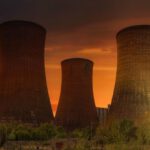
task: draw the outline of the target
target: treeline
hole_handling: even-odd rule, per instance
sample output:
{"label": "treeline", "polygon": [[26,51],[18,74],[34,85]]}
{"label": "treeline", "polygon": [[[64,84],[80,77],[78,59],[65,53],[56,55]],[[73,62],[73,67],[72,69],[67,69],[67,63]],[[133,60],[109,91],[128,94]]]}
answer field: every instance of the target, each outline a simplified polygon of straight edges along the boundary
{"label": "treeline", "polygon": [[147,123],[136,126],[132,121],[126,120],[120,120],[122,121],[115,122],[108,126],[99,126],[97,129],[96,133],[94,137],[95,141],[97,141],[97,143],[104,144],[104,145],[109,144],[127,144],[134,143],[142,145],[149,145],[150,143],[150,123]]}
{"label": "treeline", "polygon": [[53,139],[77,138],[81,138],[86,139],[90,135],[89,131],[91,131],[87,128],[88,129],[77,130],[70,132],[66,132],[62,127],[56,126],[52,123],[50,123],[42,124],[36,127],[34,126],[22,124],[13,123],[9,124],[3,123],[4,124],[0,124],[0,146],[1,146],[7,141],[45,141]]}
{"label": "treeline", "polygon": [[13,123],[11,124],[0,124],[0,139],[5,138],[7,140],[12,140],[16,141],[20,140],[24,141],[29,140],[48,140],[55,137],[62,138],[66,136],[66,133],[63,128],[54,126],[51,122],[51,124],[42,124],[39,126],[35,127],[29,125]]}
{"label": "treeline", "polygon": [[86,147],[87,150],[91,145],[96,146],[102,146],[114,144],[126,144],[135,143],[141,145],[150,145],[150,127],[149,123],[141,125],[142,126],[135,126],[135,124],[131,121],[127,120],[123,120],[114,123],[108,126],[98,126],[96,130],[94,130],[90,128],[82,129],[78,129],[71,132],[67,132],[61,127],[56,126],[52,123],[48,124],[41,124],[41,125],[37,127],[33,127],[28,125],[20,124],[0,124],[0,143],[1,147],[6,141],[44,141],[53,139],[75,139],[79,139],[77,145],[79,145],[82,147]]}

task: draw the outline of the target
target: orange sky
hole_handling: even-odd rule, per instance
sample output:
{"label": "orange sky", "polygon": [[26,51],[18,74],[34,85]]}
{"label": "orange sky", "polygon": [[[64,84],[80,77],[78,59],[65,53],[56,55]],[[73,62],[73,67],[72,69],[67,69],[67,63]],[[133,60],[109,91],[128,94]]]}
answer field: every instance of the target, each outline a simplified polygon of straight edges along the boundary
{"label": "orange sky", "polygon": [[[89,49],[86,50],[82,50],[78,52],[73,52],[70,54],[66,54],[58,63],[54,65],[50,65],[48,64],[46,65],[47,79],[49,91],[49,96],[50,94],[51,101],[53,108],[54,112],[56,110],[56,106],[58,102],[60,93],[61,79],[60,61],[64,59],[65,58],[76,57],[80,57],[87,58],[93,61],[94,62],[93,77],[93,88],[96,105],[96,106],[107,107],[108,103],[109,105],[111,100],[114,85],[116,68],[115,66],[116,62],[115,56],[112,56],[111,52],[101,52],[100,49]],[[103,59],[101,57],[102,55]]]}
{"label": "orange sky", "polygon": [[91,59],[95,63],[94,68],[93,84],[93,88],[96,105],[102,107],[107,107],[111,102],[115,80],[116,64],[116,55],[117,57],[116,49],[116,45],[115,36],[118,31],[123,28],[131,25],[140,24],[150,24],[150,1],[148,0],[102,0],[43,0],[20,0],[22,1],[14,0],[13,1],[7,0],[0,0],[0,16],[1,14],[0,22],[11,20],[22,20],[31,21],[39,24],[46,28],[47,32],[45,55],[46,72],[48,87],[51,103],[53,107],[54,112],[56,111],[56,107],[59,99],[61,82],[60,62],[66,58],[75,57],[82,57]]}
{"label": "orange sky", "polygon": [[[101,107],[107,107],[107,105],[111,103],[115,81],[116,70],[117,58],[116,43],[115,36],[118,31],[123,28],[127,26],[138,24],[150,24],[149,18],[139,18],[137,19],[132,19],[116,21],[105,22],[104,24],[100,23],[88,25],[68,32],[52,33],[47,35],[46,52],[45,54],[46,58],[46,73],[49,93],[54,113],[55,113],[59,99],[61,82],[61,72],[60,65],[61,61],[67,58],[78,57],[88,58],[94,62],[93,77],[93,88],[96,106]],[[48,43],[52,40],[54,44]]]}
{"label": "orange sky", "polygon": [[105,107],[111,103],[115,79],[116,65],[116,54],[116,45],[115,36],[118,31],[123,28],[131,25],[140,24],[150,24],[150,1],[148,0],[78,0],[31,0],[20,0],[22,1],[14,0],[0,0],[0,22],[11,20],[22,20],[31,21],[39,24],[46,28],[47,32],[45,55],[46,72],[48,87],[51,103],[55,112],[57,104],[59,99],[60,91],[61,80],[60,63],[63,59],[73,57],[82,57],[91,59],[95,63],[94,68],[93,84],[93,88],[96,106]]}

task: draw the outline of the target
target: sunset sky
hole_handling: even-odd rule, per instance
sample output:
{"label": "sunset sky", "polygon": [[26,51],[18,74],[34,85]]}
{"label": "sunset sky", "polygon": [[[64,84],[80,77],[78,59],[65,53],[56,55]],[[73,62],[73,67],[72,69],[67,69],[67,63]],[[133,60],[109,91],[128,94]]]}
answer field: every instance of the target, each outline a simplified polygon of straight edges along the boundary
{"label": "sunset sky", "polygon": [[59,98],[60,93],[61,77],[60,62],[64,59],[72,57],[82,57],[91,59],[94,63],[93,89],[95,98],[96,106],[105,107],[111,102],[115,80],[116,66],[117,61],[116,58],[117,55],[116,50],[116,43],[115,36],[118,31],[123,28],[127,26],[138,24],[150,24],[150,0],[0,0],[0,22],[16,19],[14,20],[25,20],[35,22],[40,24],[47,29],[47,36],[45,50],[45,55],[46,73],[49,92],[50,97],[54,112],[55,111]]}

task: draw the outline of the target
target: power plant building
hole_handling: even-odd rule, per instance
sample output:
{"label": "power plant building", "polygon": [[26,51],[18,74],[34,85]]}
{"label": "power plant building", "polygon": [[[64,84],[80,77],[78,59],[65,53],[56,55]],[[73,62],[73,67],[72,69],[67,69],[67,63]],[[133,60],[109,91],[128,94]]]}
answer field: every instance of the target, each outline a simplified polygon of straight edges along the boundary
{"label": "power plant building", "polygon": [[66,129],[71,130],[78,128],[82,128],[96,125],[98,121],[93,95],[92,81],[93,67],[93,62],[87,59],[79,58],[70,58],[72,59],[67,59],[63,61],[62,60],[61,66],[62,64],[62,82],[60,98],[57,111],[55,120],[57,125],[62,126]]}
{"label": "power plant building", "polygon": [[97,114],[99,121],[99,123],[103,125],[103,123],[104,125],[107,120],[107,118],[109,111],[109,106],[108,104],[108,108],[97,107]]}
{"label": "power plant building", "polygon": [[44,62],[44,50],[46,30],[41,26],[35,23],[24,21],[8,21],[0,25],[0,85],[0,121],[19,121],[27,123],[35,123],[50,122],[53,118],[52,110],[50,104],[46,82]]}
{"label": "power plant building", "polygon": [[136,123],[148,121],[150,121],[150,25],[138,25],[134,26],[128,27],[120,31],[117,35],[117,48],[118,54],[117,58],[118,60],[117,67],[117,71],[116,82],[112,102],[109,113],[109,120],[113,120],[128,119],[133,121]]}

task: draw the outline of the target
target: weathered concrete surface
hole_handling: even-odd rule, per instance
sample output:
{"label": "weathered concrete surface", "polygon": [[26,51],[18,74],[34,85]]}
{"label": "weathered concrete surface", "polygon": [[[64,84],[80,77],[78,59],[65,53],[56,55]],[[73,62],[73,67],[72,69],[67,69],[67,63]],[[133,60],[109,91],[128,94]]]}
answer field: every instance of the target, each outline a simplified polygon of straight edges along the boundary
{"label": "weathered concrete surface", "polygon": [[120,31],[117,36],[118,58],[117,72],[115,90],[114,88],[114,93],[109,113],[109,120],[112,119],[129,119],[134,121],[140,123],[147,121],[150,121],[150,26],[148,25],[137,25],[139,26],[135,26],[129,27]]}
{"label": "weathered concrete surface", "polygon": [[12,120],[30,123],[44,122],[51,121],[53,117],[48,94],[45,75],[44,58],[44,54],[45,36],[46,32],[44,28],[34,23],[23,21],[10,21],[4,23],[0,25],[0,60],[1,64],[0,69],[0,121],[14,121]]}
{"label": "weathered concrete surface", "polygon": [[90,126],[97,123],[98,120],[93,95],[92,83],[93,63],[90,61],[86,59],[76,58],[71,58],[73,59],[69,59],[62,61],[61,66],[62,64],[62,82],[61,93],[58,108],[56,114],[56,123],[61,126],[65,127],[67,129],[72,129],[85,127]]}

